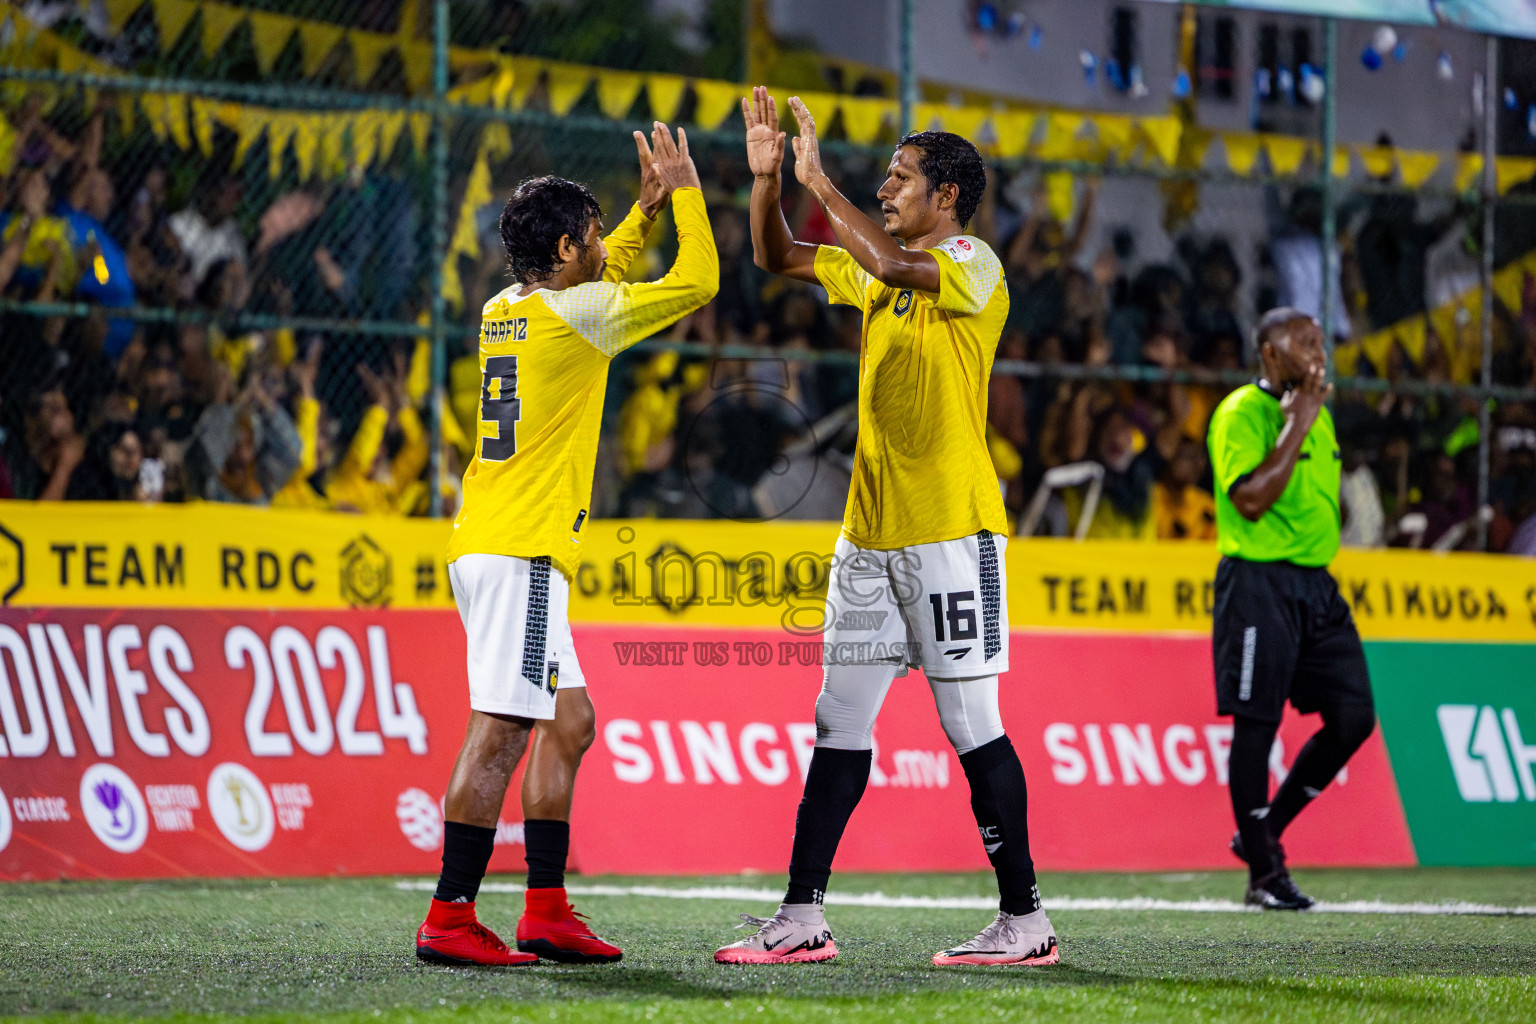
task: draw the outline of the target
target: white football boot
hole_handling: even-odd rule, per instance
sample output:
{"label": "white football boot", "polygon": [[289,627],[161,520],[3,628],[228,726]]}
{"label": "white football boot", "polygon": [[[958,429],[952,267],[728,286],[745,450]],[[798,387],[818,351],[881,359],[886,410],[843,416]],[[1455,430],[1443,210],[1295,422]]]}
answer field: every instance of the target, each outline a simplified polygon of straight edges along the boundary
{"label": "white football boot", "polygon": [[806,962],[829,960],[837,956],[838,952],[819,905],[782,905],[772,918],[765,919],[741,913],[742,923],[736,927],[758,926],[758,931],[753,935],[720,948],[715,954],[715,962],[750,964]]}
{"label": "white football boot", "polygon": [[965,965],[1035,966],[1055,964],[1060,960],[1056,934],[1043,909],[1025,915],[1013,915],[1000,911],[994,921],[974,938],[956,947],[940,952],[933,957],[933,963],[940,966]]}

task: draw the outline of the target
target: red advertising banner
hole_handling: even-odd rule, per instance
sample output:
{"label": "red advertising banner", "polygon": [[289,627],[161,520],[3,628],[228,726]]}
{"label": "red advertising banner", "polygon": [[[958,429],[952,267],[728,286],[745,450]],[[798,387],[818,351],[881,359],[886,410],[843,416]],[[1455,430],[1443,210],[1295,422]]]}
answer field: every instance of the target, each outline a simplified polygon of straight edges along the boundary
{"label": "red advertising banner", "polygon": [[[0,610],[0,879],[436,873],[442,833],[441,798],[467,717],[463,630],[451,611]],[[598,713],[598,738],[577,780],[572,865],[587,873],[783,872],[787,862],[795,809],[814,740],[813,705],[820,683],[819,644],[770,630],[577,624],[576,644]],[[1011,672],[1003,679],[1004,719],[1029,776],[1034,851],[1042,867],[1060,869],[1176,869],[1233,865],[1224,845],[1233,827],[1224,783],[1231,724],[1214,716],[1208,639],[1196,636],[1015,632]],[[959,870],[986,867],[958,761],[939,728],[924,679],[918,672],[894,684],[877,728],[875,771],[838,856],[840,870]],[[1293,863],[1408,864],[1415,857],[1379,734],[1286,837]],[[499,828],[493,871],[521,868],[516,782]],[[1283,728],[1274,766],[1281,774],[1317,720],[1291,719]]]}

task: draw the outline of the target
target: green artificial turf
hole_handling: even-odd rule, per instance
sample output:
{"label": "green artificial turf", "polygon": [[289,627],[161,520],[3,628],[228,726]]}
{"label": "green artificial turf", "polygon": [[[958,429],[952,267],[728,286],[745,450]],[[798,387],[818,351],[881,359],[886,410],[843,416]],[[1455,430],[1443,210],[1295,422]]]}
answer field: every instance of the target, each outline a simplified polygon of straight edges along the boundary
{"label": "green artificial turf", "polygon": [[[1182,911],[1054,911],[1064,961],[1051,968],[935,968],[932,952],[970,936],[990,919],[987,911],[830,906],[827,914],[843,953],[828,964],[724,967],[711,962],[713,948],[736,938],[737,913],[771,913],[772,903],[625,896],[577,897],[599,933],[625,946],[625,961],[617,965],[476,970],[433,967],[416,962],[410,946],[428,894],[399,888],[395,879],[23,884],[0,887],[0,1014],[59,1020],[125,1018],[411,1021],[726,1021],[783,1018],[855,1022],[883,1020],[1262,1021],[1282,1022],[1427,1021],[1529,1022],[1536,1019],[1536,917],[1198,913]],[[1317,899],[1536,905],[1536,871],[1419,869],[1396,871],[1299,871],[1298,880]],[[1242,878],[1227,872],[1171,875],[1047,875],[1040,885],[1047,898],[1241,899]],[[986,875],[836,876],[836,892],[918,896],[987,896],[993,881]],[[519,895],[485,893],[480,900],[481,920],[510,938],[522,903]],[[765,879],[571,879],[573,883],[767,886]]]}

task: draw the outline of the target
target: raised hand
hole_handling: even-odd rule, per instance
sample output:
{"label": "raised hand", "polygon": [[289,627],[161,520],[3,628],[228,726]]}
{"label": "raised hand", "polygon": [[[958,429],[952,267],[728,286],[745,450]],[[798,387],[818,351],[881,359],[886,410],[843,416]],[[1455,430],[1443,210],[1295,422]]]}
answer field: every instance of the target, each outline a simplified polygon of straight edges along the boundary
{"label": "raised hand", "polygon": [[653,167],[669,193],[677,189],[686,187],[701,188],[700,178],[690,155],[685,131],[679,126],[675,143],[669,127],[658,121],[653,124]]}
{"label": "raised hand", "polygon": [[749,166],[755,177],[777,177],[780,173],[784,155],[785,133],[779,130],[776,104],[765,86],[753,87],[752,97],[742,99],[742,110],[746,131],[746,144]]}
{"label": "raised hand", "polygon": [[[647,218],[654,219],[670,194],[670,190],[662,178],[656,165],[657,160],[643,132],[635,131],[633,135],[637,146],[641,173],[641,184],[638,202],[642,212]],[[659,129],[653,128],[651,135],[653,143],[659,138]]]}
{"label": "raised hand", "polygon": [[810,186],[825,176],[822,166],[814,118],[799,97],[791,97],[789,101],[791,111],[795,117],[798,125],[798,133],[792,144],[796,159],[795,172],[797,180],[803,185]]}
{"label": "raised hand", "polygon": [[1333,392],[1333,385],[1327,381],[1324,367],[1319,364],[1310,368],[1301,383],[1287,391],[1281,398],[1281,407],[1285,416],[1293,421],[1304,434],[1309,431],[1319,412]]}

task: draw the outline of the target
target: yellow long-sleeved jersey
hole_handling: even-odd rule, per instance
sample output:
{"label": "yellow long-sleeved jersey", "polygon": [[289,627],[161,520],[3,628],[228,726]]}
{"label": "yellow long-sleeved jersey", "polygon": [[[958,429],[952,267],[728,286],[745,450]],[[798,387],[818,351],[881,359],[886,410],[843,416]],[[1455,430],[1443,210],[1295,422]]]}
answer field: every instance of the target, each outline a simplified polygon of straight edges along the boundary
{"label": "yellow long-sleeved jersey", "polygon": [[589,507],[608,366],[613,356],[707,303],[718,290],[719,265],[702,193],[693,187],[675,191],[671,201],[680,246],[673,268],[657,282],[630,284],[621,281],[652,223],[635,208],[606,240],[609,258],[603,279],[556,291],[540,289],[523,296],[515,285],[489,301],[484,308],[479,350],[482,385],[476,450],[464,476],[463,501],[448,548],[448,562],[473,552],[532,558],[545,555],[566,576],[575,574],[582,531]]}
{"label": "yellow long-sleeved jersey", "polygon": [[294,419],[295,429],[301,441],[301,458],[299,467],[285,486],[274,495],[271,501],[273,507],[316,509],[330,508],[329,500],[311,486],[309,479],[316,470],[320,405],[314,398],[299,398]]}

